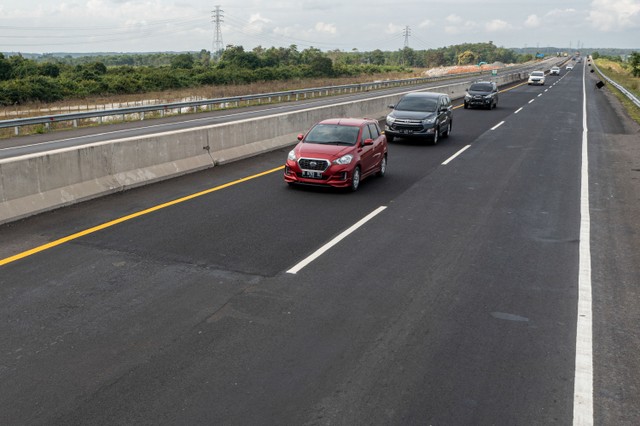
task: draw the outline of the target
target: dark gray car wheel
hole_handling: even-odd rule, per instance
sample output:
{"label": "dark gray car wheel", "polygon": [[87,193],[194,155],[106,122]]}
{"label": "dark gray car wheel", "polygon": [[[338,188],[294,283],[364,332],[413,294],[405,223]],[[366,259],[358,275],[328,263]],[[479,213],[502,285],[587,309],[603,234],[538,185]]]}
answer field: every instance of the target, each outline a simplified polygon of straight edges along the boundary
{"label": "dark gray car wheel", "polygon": [[434,135],[431,143],[433,144],[431,145],[437,145],[437,144],[439,140],[439,125],[436,125],[434,129]]}
{"label": "dark gray car wheel", "polygon": [[452,123],[450,120],[447,125],[447,130],[443,133],[443,137],[446,138],[448,138],[451,132],[452,128]]}

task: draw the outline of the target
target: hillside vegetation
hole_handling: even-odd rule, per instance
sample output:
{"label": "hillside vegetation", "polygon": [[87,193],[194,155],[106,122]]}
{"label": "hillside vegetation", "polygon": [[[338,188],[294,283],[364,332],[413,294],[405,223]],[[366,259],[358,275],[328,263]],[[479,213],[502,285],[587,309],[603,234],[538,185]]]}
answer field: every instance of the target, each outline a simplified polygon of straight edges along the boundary
{"label": "hillside vegetation", "polygon": [[452,46],[433,50],[416,51],[407,47],[396,52],[321,51],[312,47],[299,52],[295,45],[285,48],[257,48],[246,52],[242,46],[228,46],[219,58],[212,60],[210,53],[205,50],[195,53],[120,54],[116,55],[78,57],[45,55],[36,59],[27,59],[19,55],[6,57],[0,53],[0,106],[21,105],[32,103],[50,103],[63,100],[78,100],[119,95],[128,95],[209,86],[227,86],[276,81],[284,82],[306,79],[355,77],[407,72],[413,67],[425,68],[443,66],[498,62],[510,63],[531,60],[531,55],[519,55],[510,50],[497,47],[490,42]]}
{"label": "hillside vegetation", "polygon": [[[623,61],[619,56],[609,57],[600,56],[599,54],[593,54],[592,56],[599,70],[608,77],[625,88],[627,90],[632,93],[638,98],[640,98],[640,53],[632,53],[627,61]],[[627,96],[620,92],[612,86],[607,86],[621,101],[630,115],[636,122],[640,123],[640,110]]]}

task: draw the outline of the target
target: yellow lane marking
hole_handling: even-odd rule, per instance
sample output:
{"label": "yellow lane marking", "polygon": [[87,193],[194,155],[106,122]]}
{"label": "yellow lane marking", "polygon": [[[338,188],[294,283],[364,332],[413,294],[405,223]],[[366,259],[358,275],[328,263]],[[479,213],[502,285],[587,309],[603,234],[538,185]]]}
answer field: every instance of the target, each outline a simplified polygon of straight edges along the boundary
{"label": "yellow lane marking", "polygon": [[5,265],[68,242],[113,226],[144,215],[199,197],[254,179],[285,169],[283,165],[279,167],[233,181],[196,193],[161,204],[99,225],[56,240],[4,259],[0,259],[0,266]]}

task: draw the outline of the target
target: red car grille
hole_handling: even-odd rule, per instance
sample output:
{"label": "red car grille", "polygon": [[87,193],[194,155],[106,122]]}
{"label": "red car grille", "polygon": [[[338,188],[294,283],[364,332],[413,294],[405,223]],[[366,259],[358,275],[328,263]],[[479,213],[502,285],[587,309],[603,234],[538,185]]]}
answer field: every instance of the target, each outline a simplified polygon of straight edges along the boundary
{"label": "red car grille", "polygon": [[329,163],[327,160],[311,159],[301,158],[298,162],[300,168],[305,170],[324,171],[329,167]]}

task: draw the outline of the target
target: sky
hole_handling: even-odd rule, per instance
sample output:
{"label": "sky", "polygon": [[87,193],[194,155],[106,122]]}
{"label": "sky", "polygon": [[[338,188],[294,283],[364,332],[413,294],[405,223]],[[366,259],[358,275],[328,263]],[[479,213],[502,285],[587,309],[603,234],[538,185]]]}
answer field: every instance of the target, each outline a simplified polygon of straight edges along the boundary
{"label": "sky", "polygon": [[[374,50],[397,51],[406,45],[415,50],[433,49],[464,43],[493,42],[496,46],[510,48],[555,47],[567,50],[610,48],[640,49],[640,0],[394,0],[385,2],[370,0],[102,0],[77,1],[3,0],[0,4],[0,52],[42,53],[147,52],[215,50],[216,46],[239,45],[246,49],[297,46],[299,51],[313,46],[323,51],[337,50],[366,52]],[[215,24],[216,6],[219,10],[219,27]]]}

